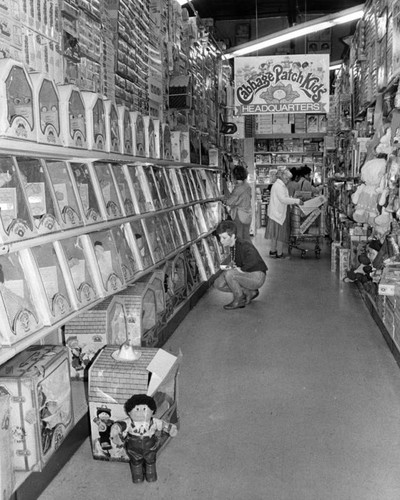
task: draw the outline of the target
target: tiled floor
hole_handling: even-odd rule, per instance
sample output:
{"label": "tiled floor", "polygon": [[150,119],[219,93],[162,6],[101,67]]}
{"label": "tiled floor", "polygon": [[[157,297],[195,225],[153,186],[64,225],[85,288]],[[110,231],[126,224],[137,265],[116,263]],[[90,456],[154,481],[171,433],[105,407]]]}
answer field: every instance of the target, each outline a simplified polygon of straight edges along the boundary
{"label": "tiled floor", "polygon": [[266,258],[269,268],[266,282],[258,298],[245,309],[226,311],[221,307],[232,298],[211,288],[180,325],[165,347],[175,352],[183,350],[183,363],[180,376],[180,431],[160,455],[158,461],[159,482],[135,485],[131,482],[128,464],[110,463],[92,460],[89,438],[41,496],[39,500],[158,500],[400,500],[400,371],[394,359],[354,285],[341,283],[330,270],[329,249],[325,249],[320,260],[316,260],[312,252],[303,260],[296,250],[291,259],[270,260],[263,236],[257,235],[256,244]]}

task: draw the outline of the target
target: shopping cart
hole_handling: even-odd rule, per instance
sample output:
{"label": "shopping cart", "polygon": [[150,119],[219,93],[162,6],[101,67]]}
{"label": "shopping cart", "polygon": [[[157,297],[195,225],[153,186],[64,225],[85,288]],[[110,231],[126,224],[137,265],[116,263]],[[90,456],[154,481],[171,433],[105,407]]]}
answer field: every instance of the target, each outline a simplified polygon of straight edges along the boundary
{"label": "shopping cart", "polygon": [[322,195],[306,201],[303,206],[292,205],[290,213],[290,237],[288,249],[289,256],[293,248],[300,250],[302,259],[306,256],[308,249],[298,245],[302,242],[315,242],[314,250],[316,258],[320,258],[321,250],[320,244],[323,237],[324,219],[324,206],[327,200]]}

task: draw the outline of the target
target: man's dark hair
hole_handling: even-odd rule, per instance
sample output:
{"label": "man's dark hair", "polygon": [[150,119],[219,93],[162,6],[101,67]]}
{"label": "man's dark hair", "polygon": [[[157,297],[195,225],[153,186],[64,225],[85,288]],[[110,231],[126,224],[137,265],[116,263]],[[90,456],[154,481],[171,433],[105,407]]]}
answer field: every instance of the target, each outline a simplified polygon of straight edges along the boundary
{"label": "man's dark hair", "polygon": [[223,220],[218,226],[216,230],[217,235],[224,233],[225,232],[230,236],[233,234],[237,235],[237,229],[236,225],[233,221],[227,220]]}

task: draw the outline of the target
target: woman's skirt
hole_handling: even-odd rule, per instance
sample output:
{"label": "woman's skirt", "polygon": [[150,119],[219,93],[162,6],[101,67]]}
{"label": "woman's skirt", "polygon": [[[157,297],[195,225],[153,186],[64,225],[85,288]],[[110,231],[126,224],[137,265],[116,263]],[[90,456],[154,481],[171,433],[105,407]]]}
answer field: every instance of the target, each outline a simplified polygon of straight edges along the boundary
{"label": "woman's skirt", "polygon": [[274,241],[278,241],[284,243],[288,243],[290,236],[290,223],[289,225],[290,218],[287,216],[283,224],[281,225],[276,222],[269,217],[265,233],[265,239]]}

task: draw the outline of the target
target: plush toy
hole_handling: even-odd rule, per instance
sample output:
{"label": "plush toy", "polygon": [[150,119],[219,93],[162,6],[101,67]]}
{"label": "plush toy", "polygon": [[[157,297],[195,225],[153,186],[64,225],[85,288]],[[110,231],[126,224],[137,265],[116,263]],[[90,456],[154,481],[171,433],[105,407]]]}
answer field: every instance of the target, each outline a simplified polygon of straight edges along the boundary
{"label": "plush toy", "polygon": [[381,183],[386,169],[386,160],[376,158],[366,162],[361,169],[361,179],[363,182],[352,195],[352,201],[356,206],[353,214],[353,218],[356,222],[368,224],[375,228],[375,219],[379,214],[377,207],[380,194],[383,190],[383,187]]}
{"label": "plush toy", "polygon": [[144,394],[136,394],[125,402],[124,408],[129,418],[123,421],[119,421],[114,424],[111,431],[113,443],[123,444],[129,459],[133,483],[141,483],[144,479],[144,471],[147,482],[153,482],[157,480],[156,465],[156,456],[161,443],[161,434],[166,433],[173,437],[177,435],[177,429],[176,425],[168,423],[153,416],[157,409],[155,399]]}
{"label": "plush toy", "polygon": [[392,153],[393,149],[393,147],[391,143],[391,130],[390,126],[388,126],[384,134],[380,139],[380,141],[376,148],[376,153],[379,154],[385,154],[388,156]]}
{"label": "plush toy", "polygon": [[376,264],[375,260],[382,246],[379,240],[371,240],[367,245],[365,253],[359,254],[358,260],[360,265],[355,269],[351,269],[347,271],[347,275],[344,279],[345,282],[355,282],[357,281],[363,284],[373,280],[372,279],[373,272],[376,268]]}

